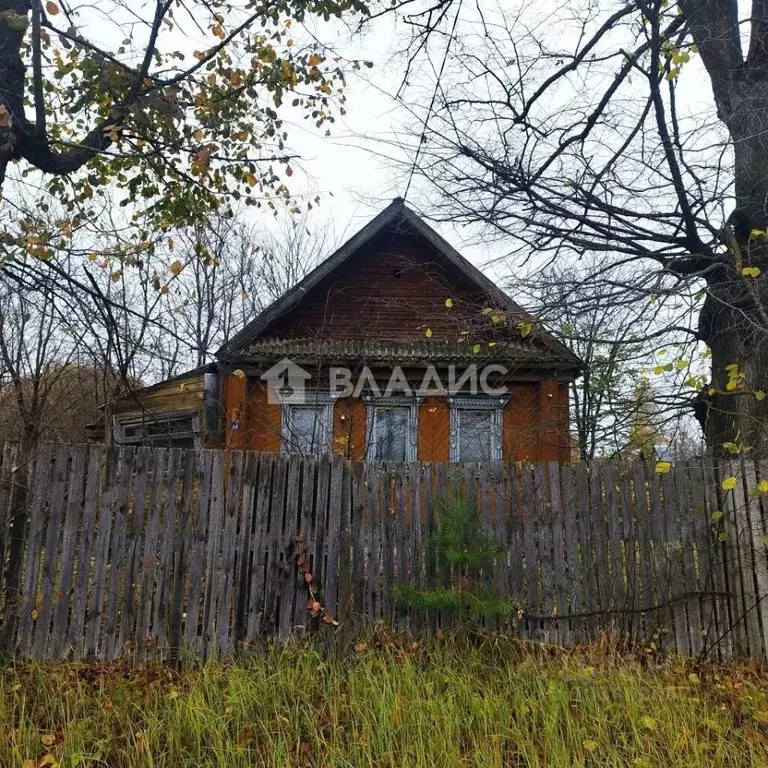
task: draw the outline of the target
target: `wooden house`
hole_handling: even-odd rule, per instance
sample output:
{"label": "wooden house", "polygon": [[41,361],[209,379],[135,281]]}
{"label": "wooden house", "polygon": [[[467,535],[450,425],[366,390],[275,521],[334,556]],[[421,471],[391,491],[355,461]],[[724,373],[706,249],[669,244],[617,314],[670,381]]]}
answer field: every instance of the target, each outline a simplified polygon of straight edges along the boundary
{"label": "wooden house", "polygon": [[579,373],[582,362],[550,334],[398,198],[352,238],[218,350],[215,363],[134,393],[114,408],[112,431],[116,442],[164,443],[277,452],[338,452],[354,459],[447,461],[568,460],[570,452],[568,409],[569,385]]}

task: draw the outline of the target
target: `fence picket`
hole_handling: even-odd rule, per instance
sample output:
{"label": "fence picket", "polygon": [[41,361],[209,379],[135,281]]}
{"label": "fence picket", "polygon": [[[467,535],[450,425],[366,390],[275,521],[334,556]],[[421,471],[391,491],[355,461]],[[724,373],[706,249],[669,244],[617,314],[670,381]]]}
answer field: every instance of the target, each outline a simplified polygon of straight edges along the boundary
{"label": "fence picket", "polygon": [[[8,551],[9,515],[27,520],[21,558],[19,605],[10,602],[3,620],[4,639],[23,656],[39,658],[126,657],[180,660],[186,647],[196,655],[219,657],[269,635],[285,641],[293,632],[322,630],[326,643],[349,635],[365,620],[383,620],[414,635],[449,627],[453,618],[447,611],[424,614],[393,598],[396,584],[431,590],[480,583],[503,598],[520,601],[523,621],[483,617],[485,627],[514,628],[522,635],[564,644],[586,642],[599,630],[611,629],[629,641],[654,641],[685,654],[749,655],[765,660],[768,635],[768,571],[762,501],[757,495],[758,471],[750,460],[715,468],[710,460],[674,466],[664,474],[644,465],[444,465],[349,462],[341,456],[310,457],[232,452],[62,446],[39,451],[27,481],[32,493],[18,510],[7,497],[0,498],[1,548]],[[474,511],[484,534],[505,543],[493,569],[474,565],[436,568],[430,545],[447,510],[459,501]],[[341,624],[337,633],[307,616],[308,587],[295,562],[299,532],[307,551],[313,594]],[[10,487],[16,452],[5,446],[0,467],[0,488]]]}

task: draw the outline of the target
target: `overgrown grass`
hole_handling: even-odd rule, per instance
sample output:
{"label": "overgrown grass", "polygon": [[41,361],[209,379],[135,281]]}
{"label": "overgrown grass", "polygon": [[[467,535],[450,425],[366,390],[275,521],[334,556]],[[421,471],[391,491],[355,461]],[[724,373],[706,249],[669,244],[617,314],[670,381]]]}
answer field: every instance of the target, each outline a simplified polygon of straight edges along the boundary
{"label": "overgrown grass", "polygon": [[326,659],[310,648],[272,649],[232,665],[211,664],[179,674],[154,665],[137,668],[72,664],[34,664],[0,669],[0,766],[30,768],[41,765],[142,767],[259,766],[359,768],[450,768],[518,766],[739,766],[768,766],[768,681],[759,668],[748,665],[700,665],[680,660],[652,664],[590,647],[570,652],[546,650],[500,638],[442,638],[421,646],[380,635],[370,637],[345,658]]}

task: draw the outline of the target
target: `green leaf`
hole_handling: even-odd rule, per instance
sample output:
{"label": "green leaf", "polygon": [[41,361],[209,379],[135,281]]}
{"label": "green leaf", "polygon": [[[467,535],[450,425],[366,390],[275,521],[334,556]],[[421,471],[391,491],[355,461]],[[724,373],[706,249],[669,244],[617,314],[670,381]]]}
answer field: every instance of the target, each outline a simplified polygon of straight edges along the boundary
{"label": "green leaf", "polygon": [[711,514],[711,518],[710,518],[712,522],[718,522],[723,516],[723,512],[720,510],[716,510]]}

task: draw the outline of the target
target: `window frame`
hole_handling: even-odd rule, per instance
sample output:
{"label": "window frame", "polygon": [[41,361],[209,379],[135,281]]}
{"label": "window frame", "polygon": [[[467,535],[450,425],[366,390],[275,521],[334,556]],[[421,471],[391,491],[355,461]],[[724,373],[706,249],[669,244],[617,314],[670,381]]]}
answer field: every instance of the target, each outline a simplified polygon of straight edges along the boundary
{"label": "window frame", "polygon": [[419,397],[395,396],[384,396],[376,397],[370,394],[363,397],[366,407],[366,438],[365,455],[367,461],[392,461],[385,459],[380,459],[375,457],[376,440],[372,439],[376,436],[377,424],[377,409],[382,408],[403,408],[407,410],[406,444],[405,461],[410,462],[416,461],[417,455],[418,431],[418,412],[420,403],[423,398]]}
{"label": "window frame", "polygon": [[[132,416],[122,418],[118,415],[113,416],[113,430],[115,443],[122,445],[150,445],[173,447],[170,442],[174,439],[192,439],[194,448],[200,448],[200,414],[195,411],[176,411],[159,414],[144,414],[140,417]],[[183,421],[190,420],[191,429],[173,433],[169,432],[158,435],[147,435],[146,430],[148,425],[165,422],[169,423]],[[126,435],[126,430],[139,427],[141,434],[137,435]]]}
{"label": "window frame", "polygon": [[491,455],[489,461],[494,462],[502,462],[503,444],[503,410],[508,401],[509,397],[473,396],[457,396],[448,398],[450,417],[450,462],[455,463],[462,463],[460,455],[461,446],[460,435],[461,426],[460,411],[481,410],[489,411],[491,416]]}
{"label": "window frame", "polygon": [[[281,422],[280,453],[313,456],[321,456],[332,451],[333,423],[333,410],[337,397],[327,392],[309,390],[305,390],[300,402],[285,402],[281,404]],[[308,409],[311,408],[320,409],[322,413],[322,429],[324,433],[320,441],[315,441],[314,450],[307,454],[300,454],[290,449],[291,447],[288,443],[288,436],[292,430],[292,418],[291,414],[293,409]]]}

